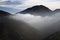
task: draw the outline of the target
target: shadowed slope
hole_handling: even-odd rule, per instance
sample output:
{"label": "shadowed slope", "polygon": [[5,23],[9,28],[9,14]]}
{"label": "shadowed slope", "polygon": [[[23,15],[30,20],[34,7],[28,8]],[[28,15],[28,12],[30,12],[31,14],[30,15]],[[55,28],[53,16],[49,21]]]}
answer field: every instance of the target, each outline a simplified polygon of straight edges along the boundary
{"label": "shadowed slope", "polygon": [[0,38],[2,37],[1,34],[2,35],[4,28],[4,24],[1,22],[3,22],[2,18],[3,20],[3,17],[10,15],[10,13],[0,10]]}
{"label": "shadowed slope", "polygon": [[2,19],[2,24],[4,25],[3,28],[4,26],[2,34],[0,39],[5,40],[40,40],[41,39],[40,35],[41,36],[40,32],[34,28],[32,27],[28,24],[20,20],[19,21],[14,19],[14,18],[11,17],[13,16],[7,16],[3,18]]}
{"label": "shadowed slope", "polygon": [[51,35],[44,39],[45,40],[60,40],[60,32],[58,32],[51,34]]}
{"label": "shadowed slope", "polygon": [[10,13],[0,10],[0,18],[2,16],[6,16],[10,15]]}

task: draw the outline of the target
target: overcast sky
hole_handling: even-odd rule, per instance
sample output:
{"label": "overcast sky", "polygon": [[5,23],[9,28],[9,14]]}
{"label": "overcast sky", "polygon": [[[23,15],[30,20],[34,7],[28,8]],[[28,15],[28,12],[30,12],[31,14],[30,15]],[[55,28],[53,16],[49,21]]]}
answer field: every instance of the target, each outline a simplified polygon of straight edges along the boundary
{"label": "overcast sky", "polygon": [[[56,9],[60,8],[60,0],[0,0],[0,6],[13,8],[18,9],[22,9],[23,10],[32,6],[39,5],[44,5],[53,10]],[[10,3],[10,4],[9,5],[9,3]]]}

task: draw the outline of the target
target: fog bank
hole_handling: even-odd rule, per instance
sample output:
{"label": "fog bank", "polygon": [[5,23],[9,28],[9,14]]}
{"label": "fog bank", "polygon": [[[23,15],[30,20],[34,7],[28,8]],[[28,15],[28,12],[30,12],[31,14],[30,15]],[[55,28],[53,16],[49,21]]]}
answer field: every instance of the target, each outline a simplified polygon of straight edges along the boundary
{"label": "fog bank", "polygon": [[10,18],[12,18],[16,20],[23,21],[27,23],[32,27],[35,28],[40,31],[43,36],[46,36],[58,31],[60,31],[60,13],[57,13],[51,16],[44,16],[46,17],[32,15],[30,14],[17,14],[13,16],[10,16]]}

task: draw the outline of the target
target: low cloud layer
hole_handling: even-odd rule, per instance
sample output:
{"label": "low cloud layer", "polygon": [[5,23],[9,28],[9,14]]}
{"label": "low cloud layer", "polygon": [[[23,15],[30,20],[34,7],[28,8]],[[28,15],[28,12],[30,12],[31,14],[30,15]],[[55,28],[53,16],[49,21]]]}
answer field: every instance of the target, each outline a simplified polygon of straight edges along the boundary
{"label": "low cloud layer", "polygon": [[42,26],[46,26],[56,22],[60,20],[59,16],[60,18],[60,13],[57,13],[51,16],[46,16],[44,17],[31,15],[32,14],[18,14],[12,17],[16,19],[16,20],[20,20],[25,21],[25,22],[30,24],[34,26],[35,28],[35,25],[37,29],[38,28]]}
{"label": "low cloud layer", "polygon": [[[57,13],[51,16],[44,16],[46,17],[32,15],[30,14],[19,14],[7,16],[2,18],[2,26],[3,28],[1,29],[4,29],[3,32],[4,33],[8,32],[9,33],[4,35],[9,35],[10,35],[8,39],[11,38],[14,40],[15,37],[16,39],[20,39],[22,36],[24,40],[25,38],[26,40],[29,39],[35,40],[33,39],[38,40],[39,40],[41,38],[43,39],[44,38],[47,36],[51,36],[49,35],[59,31],[60,33],[60,20],[59,16],[60,18],[60,13]],[[14,37],[13,39],[12,36]],[[8,31],[7,32],[7,30],[8,30]],[[19,36],[16,36],[17,35]],[[5,36],[5,37],[6,37],[7,36]],[[18,38],[16,38],[16,37],[17,37]],[[39,38],[39,39],[38,39],[38,38]]]}
{"label": "low cloud layer", "polygon": [[44,16],[46,17],[32,15],[30,14],[17,14],[13,16],[10,16],[10,18],[11,18],[18,21],[23,21],[27,23],[32,27],[35,28],[41,32],[43,36],[46,36],[58,31],[60,31],[60,20],[59,16],[60,18],[60,13],[57,13],[51,16]]}
{"label": "low cloud layer", "polygon": [[59,15],[60,17],[60,13],[57,13],[51,16],[45,16],[45,17],[32,15],[30,14],[18,14],[12,17],[15,18],[18,20],[22,20],[28,23],[33,23],[31,24],[36,23],[45,23],[46,25],[46,21],[48,23],[52,22],[56,22],[56,21],[60,20]]}

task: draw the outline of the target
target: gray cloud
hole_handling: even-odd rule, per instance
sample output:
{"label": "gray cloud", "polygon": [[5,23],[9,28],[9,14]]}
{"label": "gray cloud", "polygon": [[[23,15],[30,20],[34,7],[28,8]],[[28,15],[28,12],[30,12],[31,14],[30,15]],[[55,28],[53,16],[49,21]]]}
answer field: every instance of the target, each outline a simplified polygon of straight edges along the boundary
{"label": "gray cloud", "polygon": [[52,2],[56,1],[60,1],[60,0],[49,0]]}
{"label": "gray cloud", "polygon": [[2,1],[1,3],[0,1],[0,5],[16,5],[23,4],[19,1],[12,1],[14,2],[10,1]]}

